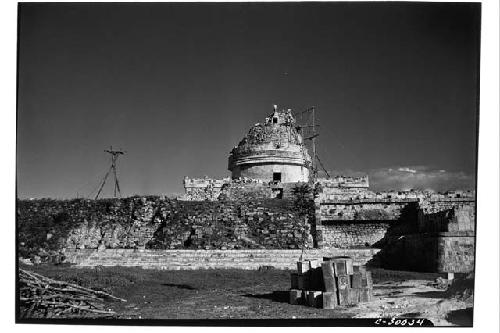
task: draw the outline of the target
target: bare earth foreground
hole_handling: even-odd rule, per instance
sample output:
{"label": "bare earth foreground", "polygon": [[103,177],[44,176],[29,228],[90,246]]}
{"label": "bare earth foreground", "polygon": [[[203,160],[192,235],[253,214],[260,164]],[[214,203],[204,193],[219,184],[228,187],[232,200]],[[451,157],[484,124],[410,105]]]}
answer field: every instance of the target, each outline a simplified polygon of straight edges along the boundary
{"label": "bare earth foreground", "polygon": [[118,314],[116,318],[121,319],[249,319],[376,318],[385,317],[428,318],[434,325],[447,326],[453,325],[468,326],[472,325],[472,297],[464,298],[450,296],[445,290],[436,288],[435,279],[443,275],[432,273],[423,273],[392,271],[377,269],[371,270],[374,282],[373,301],[350,307],[340,307],[333,310],[312,308],[305,306],[288,304],[288,291],[290,284],[290,272],[278,270],[251,271],[241,270],[159,271],[117,267],[88,269],[49,265],[31,266],[20,265],[21,268],[31,270],[51,278],[76,283],[85,287],[104,290],[128,301],[124,303],[110,302],[106,305]]}

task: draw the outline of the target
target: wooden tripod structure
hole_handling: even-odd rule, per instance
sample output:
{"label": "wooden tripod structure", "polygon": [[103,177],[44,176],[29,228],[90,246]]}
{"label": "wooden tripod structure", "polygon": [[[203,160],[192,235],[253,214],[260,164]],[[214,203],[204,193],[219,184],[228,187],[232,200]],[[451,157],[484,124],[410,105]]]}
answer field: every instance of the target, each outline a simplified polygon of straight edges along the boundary
{"label": "wooden tripod structure", "polygon": [[99,189],[95,197],[95,201],[97,199],[101,192],[103,188],[110,173],[111,172],[113,172],[114,178],[114,197],[116,197],[117,190],[119,194],[121,197],[121,193],[118,179],[116,169],[117,160],[120,155],[124,155],[126,153],[123,151],[117,150],[113,150],[112,145],[109,150],[105,150],[105,152],[109,153],[111,156],[111,165],[104,177],[102,181]]}

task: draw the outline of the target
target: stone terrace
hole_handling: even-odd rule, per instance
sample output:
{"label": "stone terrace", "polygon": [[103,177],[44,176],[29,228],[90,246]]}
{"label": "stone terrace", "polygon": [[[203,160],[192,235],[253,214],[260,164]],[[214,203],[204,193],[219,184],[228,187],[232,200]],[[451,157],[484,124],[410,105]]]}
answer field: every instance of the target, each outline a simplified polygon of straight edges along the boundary
{"label": "stone terrace", "polygon": [[[295,269],[301,254],[301,250],[262,250],[258,249],[246,250],[148,250],[116,249],[94,250],[90,249],[78,250],[71,250],[67,249],[64,253],[68,261],[75,264],[79,267],[112,266],[140,267],[148,269],[182,270],[205,269],[240,269],[255,270],[267,266],[277,269]],[[316,249],[310,249],[304,251],[304,258],[311,259],[321,259],[325,256],[351,256],[355,263],[364,264],[372,258],[379,250],[375,249],[330,249],[326,250]]]}

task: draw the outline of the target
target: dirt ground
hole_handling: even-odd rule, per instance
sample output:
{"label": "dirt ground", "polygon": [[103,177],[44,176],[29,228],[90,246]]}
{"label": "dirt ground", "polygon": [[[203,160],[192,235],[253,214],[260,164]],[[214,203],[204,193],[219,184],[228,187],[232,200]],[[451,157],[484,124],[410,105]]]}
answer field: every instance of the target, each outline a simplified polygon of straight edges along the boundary
{"label": "dirt ground", "polygon": [[402,317],[409,318],[416,317],[429,319],[435,326],[472,326],[472,300],[463,300],[447,296],[446,290],[437,289],[430,280],[408,280],[399,282],[388,281],[380,283],[374,284],[374,296],[372,302],[364,303],[359,304],[355,309],[353,318],[378,318],[383,317],[387,318],[398,317]]}
{"label": "dirt ground", "polygon": [[124,303],[111,302],[107,305],[118,314],[117,318],[124,319],[259,319],[374,318],[387,317],[426,318],[432,321],[434,325],[447,326],[453,325],[468,326],[472,325],[472,298],[466,300],[450,297],[445,290],[436,288],[434,280],[442,275],[437,274],[391,271],[376,269],[372,270],[374,284],[373,301],[350,307],[340,307],[333,310],[312,308],[305,306],[288,304],[288,290],[290,286],[290,272],[277,270],[254,271],[236,270],[162,271],[115,267],[96,269],[84,269],[67,266],[38,265],[40,266],[21,266],[21,268],[35,271],[51,278],[69,281],[87,287],[104,290],[128,301]]}

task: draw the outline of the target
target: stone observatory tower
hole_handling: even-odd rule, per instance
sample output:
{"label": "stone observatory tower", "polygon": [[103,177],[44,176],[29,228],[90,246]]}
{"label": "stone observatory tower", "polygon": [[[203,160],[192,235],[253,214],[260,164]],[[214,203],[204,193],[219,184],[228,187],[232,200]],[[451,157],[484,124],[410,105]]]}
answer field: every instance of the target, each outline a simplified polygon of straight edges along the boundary
{"label": "stone observatory tower", "polygon": [[290,109],[278,111],[275,104],[273,113],[267,117],[264,124],[257,123],[250,129],[248,133],[230,153],[228,161],[228,168],[231,172],[233,179],[246,177],[267,182],[273,181],[287,183],[308,181],[311,164],[311,159],[296,126],[296,121]]}

